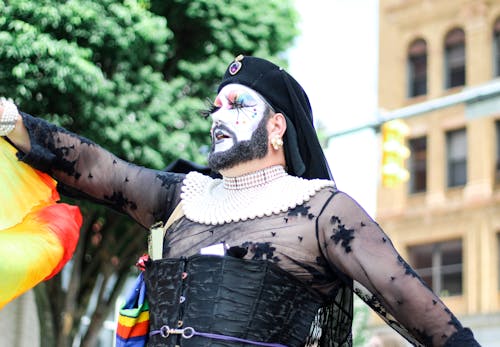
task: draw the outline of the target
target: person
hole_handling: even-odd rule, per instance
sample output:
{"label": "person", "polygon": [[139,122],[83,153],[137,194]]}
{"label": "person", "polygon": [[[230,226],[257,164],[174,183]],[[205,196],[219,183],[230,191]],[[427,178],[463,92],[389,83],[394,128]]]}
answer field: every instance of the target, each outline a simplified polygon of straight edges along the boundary
{"label": "person", "polygon": [[[146,169],[121,160],[91,141],[27,114],[17,112],[12,104],[3,105],[3,117],[10,126],[5,134],[18,149],[21,160],[53,176],[58,182],[71,190],[129,215],[145,228],[167,220],[177,206],[181,206],[181,216],[168,227],[163,242],[162,259],[146,261],[145,278],[150,309],[150,329],[148,346],[351,346],[352,342],[353,293],[357,294],[391,326],[413,344],[419,346],[479,346],[470,329],[465,328],[398,253],[379,225],[347,194],[337,189],[314,129],[311,107],[306,93],[297,81],[282,68],[264,59],[240,55],[230,63],[218,88],[218,93],[209,112],[212,122],[211,134],[212,142],[207,164],[223,178],[214,178],[195,172],[180,174]],[[221,255],[213,255],[202,252],[218,246]]]}

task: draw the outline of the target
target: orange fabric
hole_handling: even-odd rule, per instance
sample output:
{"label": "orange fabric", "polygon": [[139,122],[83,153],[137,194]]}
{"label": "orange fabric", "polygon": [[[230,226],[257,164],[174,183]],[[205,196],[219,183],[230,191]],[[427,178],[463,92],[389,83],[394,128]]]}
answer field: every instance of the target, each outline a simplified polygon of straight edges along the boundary
{"label": "orange fabric", "polygon": [[1,203],[0,214],[0,272],[2,276],[0,283],[0,308],[42,281],[50,278],[60,271],[72,256],[77,244],[82,218],[79,208],[63,203],[57,203],[59,196],[56,190],[56,182],[49,176],[34,169],[18,160],[15,155],[16,150],[2,138],[0,138],[0,199]]}
{"label": "orange fabric", "polygon": [[119,321],[117,328],[117,335],[123,338],[132,337],[142,336],[148,334],[149,330],[149,320],[148,320],[138,323],[131,327],[129,327],[122,325]]}

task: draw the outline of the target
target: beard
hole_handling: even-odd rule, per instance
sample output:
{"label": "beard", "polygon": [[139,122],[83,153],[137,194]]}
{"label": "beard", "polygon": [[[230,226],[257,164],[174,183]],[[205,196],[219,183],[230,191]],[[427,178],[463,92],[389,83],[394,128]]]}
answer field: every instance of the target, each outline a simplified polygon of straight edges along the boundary
{"label": "beard", "polygon": [[214,153],[214,143],[212,142],[211,150],[208,159],[208,165],[213,171],[218,172],[225,169],[229,169],[239,164],[253,160],[262,158],[266,156],[268,152],[268,134],[266,126],[267,122],[266,116],[259,123],[250,140],[236,142],[232,147],[225,151]]}

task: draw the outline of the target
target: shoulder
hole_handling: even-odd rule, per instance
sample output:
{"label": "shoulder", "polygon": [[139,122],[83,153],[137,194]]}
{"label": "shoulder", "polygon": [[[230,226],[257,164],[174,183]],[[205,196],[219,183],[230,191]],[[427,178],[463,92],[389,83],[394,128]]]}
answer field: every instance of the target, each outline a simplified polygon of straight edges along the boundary
{"label": "shoulder", "polygon": [[341,193],[337,188],[334,181],[326,180],[316,179],[318,180],[309,180],[312,181],[319,181],[314,183],[318,188],[316,189],[316,193],[312,196],[310,201],[315,203],[318,207],[323,208],[330,204],[333,199],[337,194]]}
{"label": "shoulder", "polygon": [[156,174],[156,178],[162,182],[162,186],[168,186],[174,184],[181,184],[184,180],[186,176],[185,174],[178,173],[165,171],[155,170]]}

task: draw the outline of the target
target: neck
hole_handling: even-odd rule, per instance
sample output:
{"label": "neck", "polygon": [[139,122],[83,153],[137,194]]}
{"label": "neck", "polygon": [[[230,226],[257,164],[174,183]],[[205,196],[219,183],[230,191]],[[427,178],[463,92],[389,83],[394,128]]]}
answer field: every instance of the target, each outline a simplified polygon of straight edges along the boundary
{"label": "neck", "polygon": [[227,169],[220,170],[220,174],[224,177],[237,177],[252,173],[261,170],[274,166],[279,166],[286,167],[284,158],[284,154],[281,159],[281,157],[276,158],[268,156],[260,159],[256,159],[239,164]]}
{"label": "neck", "polygon": [[269,183],[273,181],[282,177],[287,176],[285,169],[280,165],[276,165],[267,168],[243,175],[235,177],[223,177],[224,188],[228,190],[241,190],[248,189],[260,186],[264,186]]}
{"label": "neck", "polygon": [[244,164],[240,164],[231,168],[223,170],[220,171],[220,174],[224,177],[230,177],[232,178],[241,176],[254,172],[264,169],[268,167],[273,165],[265,166],[256,165],[252,165],[245,163]]}

